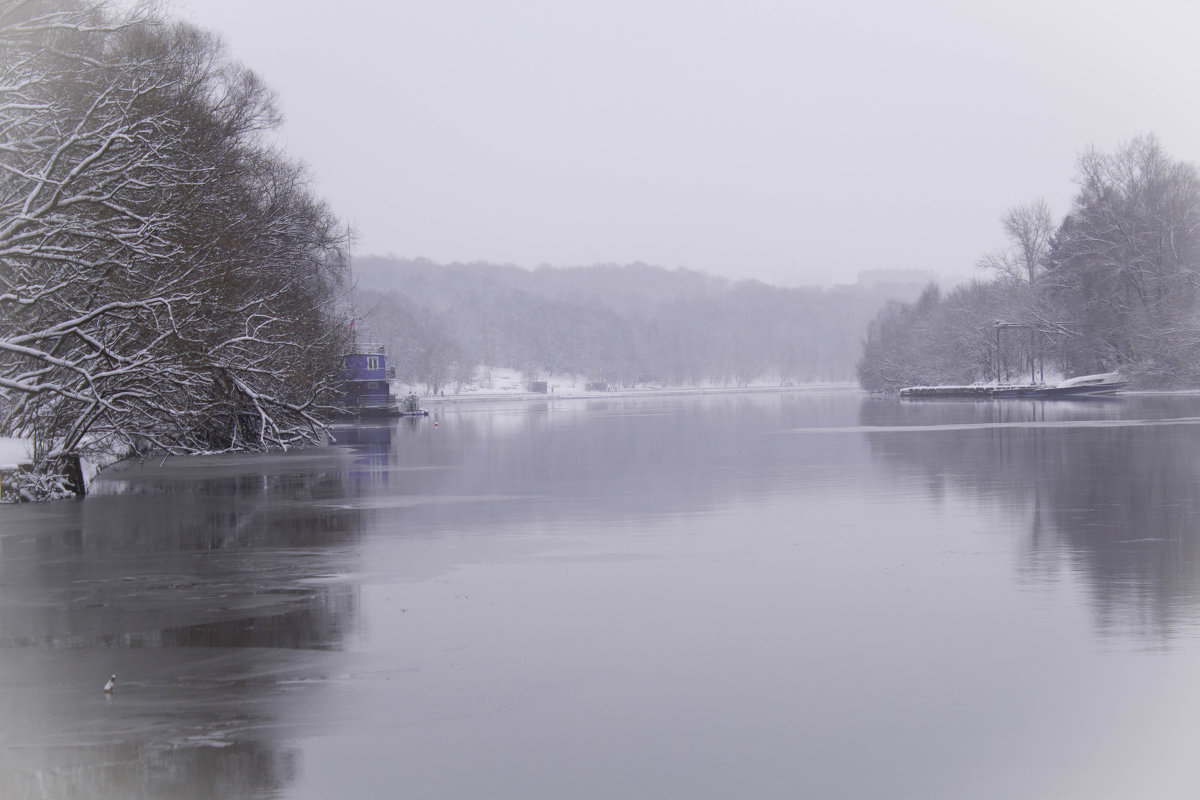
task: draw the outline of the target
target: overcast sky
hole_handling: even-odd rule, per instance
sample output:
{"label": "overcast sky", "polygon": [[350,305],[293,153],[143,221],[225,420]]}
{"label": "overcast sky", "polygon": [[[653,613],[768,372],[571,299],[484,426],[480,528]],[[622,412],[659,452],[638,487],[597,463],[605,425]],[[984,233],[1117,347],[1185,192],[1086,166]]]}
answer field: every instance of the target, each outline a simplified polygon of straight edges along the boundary
{"label": "overcast sky", "polygon": [[969,276],[980,254],[1003,243],[998,218],[1010,206],[1042,196],[1059,218],[1069,209],[1077,154],[1091,145],[1107,151],[1137,135],[1153,132],[1175,158],[1200,163],[1200,4],[1192,2],[900,2],[538,1],[173,0],[173,13],[223,34],[233,56],[256,70],[277,90],[286,119],[282,135],[288,152],[311,165],[319,193],[360,233],[356,253],[560,266],[639,261],[789,285],[854,281],[860,270],[905,267]]}

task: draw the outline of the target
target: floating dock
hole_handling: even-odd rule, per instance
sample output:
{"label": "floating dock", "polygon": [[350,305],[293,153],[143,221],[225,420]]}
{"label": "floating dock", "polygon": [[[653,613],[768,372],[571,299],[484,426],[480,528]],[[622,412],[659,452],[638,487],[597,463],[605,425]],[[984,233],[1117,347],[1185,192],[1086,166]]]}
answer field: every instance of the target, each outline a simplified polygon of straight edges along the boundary
{"label": "floating dock", "polygon": [[1017,398],[1030,399],[1075,399],[1091,397],[1112,397],[1127,384],[1118,373],[1103,373],[1072,378],[1055,385],[1035,384],[947,386],[927,386],[907,387],[900,390],[899,397],[917,399],[1003,399]]}
{"label": "floating dock", "polygon": [[961,398],[974,399],[989,399],[1003,397],[1027,397],[1034,396],[1033,392],[1040,388],[1046,388],[1033,385],[1026,386],[1004,385],[1000,386],[982,385],[969,385],[967,386],[919,386],[902,388],[899,392],[900,397],[904,398],[941,399]]}

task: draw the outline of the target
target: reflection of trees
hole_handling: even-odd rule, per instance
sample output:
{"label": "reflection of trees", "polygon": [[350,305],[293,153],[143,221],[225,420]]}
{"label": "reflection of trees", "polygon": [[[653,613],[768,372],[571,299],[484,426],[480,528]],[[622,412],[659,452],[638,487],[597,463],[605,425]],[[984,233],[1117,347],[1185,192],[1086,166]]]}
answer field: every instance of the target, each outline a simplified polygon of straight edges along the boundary
{"label": "reflection of trees", "polygon": [[[315,455],[181,459],[176,467],[130,467],[120,475],[124,493],[92,496],[79,503],[46,510],[29,528],[38,535],[0,537],[0,671],[11,691],[0,694],[0,797],[194,798],[275,796],[296,774],[295,753],[269,732],[285,728],[313,698],[298,695],[291,681],[310,676],[314,660],[342,647],[359,614],[359,588],[336,577],[356,567],[355,549],[361,538],[364,514],[342,502],[356,487],[354,455],[328,449]],[[118,695],[101,705],[95,663],[119,673]]]}
{"label": "reflection of trees", "polygon": [[[1069,569],[1085,576],[1101,626],[1126,626],[1155,635],[1169,635],[1176,620],[1191,615],[1200,594],[1200,547],[1194,531],[1200,516],[1200,462],[1194,457],[1200,445],[1200,424],[1112,425],[1121,419],[1144,420],[1195,417],[1199,406],[1193,397],[1141,397],[1106,403],[978,403],[897,405],[863,404],[862,421],[865,425],[896,426],[898,413],[904,424],[915,425],[1045,422],[1044,426],[873,433],[868,437],[872,452],[896,470],[920,476],[932,492],[948,485],[980,501],[1004,503],[1030,532],[1023,569],[1031,575]],[[1095,420],[1094,426],[1054,424]]]}
{"label": "reflection of trees", "polygon": [[[329,597],[330,585],[297,583],[344,569],[340,546],[357,541],[361,531],[361,512],[347,507],[321,505],[319,501],[344,496],[345,471],[325,472],[241,475],[202,479],[193,484],[156,482],[154,492],[94,497],[83,505],[79,530],[59,538],[41,537],[34,540],[4,540],[0,572],[11,589],[38,599],[6,609],[0,642],[35,640],[52,647],[57,642],[101,641],[136,646],[166,644],[162,631],[248,619],[259,630],[257,646],[284,646],[261,640],[275,617],[291,619],[294,625],[274,626],[283,642],[304,641],[304,646],[337,647],[346,614],[355,612],[353,600]],[[316,559],[312,548],[326,549]]]}
{"label": "reflection of trees", "polygon": [[220,745],[182,746],[178,743],[127,742],[103,744],[87,749],[86,762],[37,770],[11,770],[0,755],[0,790],[8,800],[41,800],[45,798],[121,798],[131,800],[170,798],[174,800],[206,800],[219,797],[251,797],[274,796],[278,788],[293,781],[298,771],[296,752],[263,742],[236,742]]}

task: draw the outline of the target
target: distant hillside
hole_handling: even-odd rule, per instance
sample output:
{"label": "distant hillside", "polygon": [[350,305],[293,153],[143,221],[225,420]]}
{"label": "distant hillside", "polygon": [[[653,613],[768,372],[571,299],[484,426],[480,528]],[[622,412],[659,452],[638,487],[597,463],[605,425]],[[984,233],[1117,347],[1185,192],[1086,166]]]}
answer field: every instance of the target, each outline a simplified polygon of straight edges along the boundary
{"label": "distant hillside", "polygon": [[439,388],[465,378],[476,363],[520,369],[533,376],[544,371],[573,372],[618,385],[645,383],[682,385],[707,381],[741,384],[763,379],[782,382],[853,381],[869,321],[890,300],[911,300],[918,295],[921,285],[892,283],[832,288],[782,288],[751,281],[734,282],[693,270],[671,270],[643,264],[533,269],[486,263],[438,264],[422,259],[367,257],[354,259],[356,313],[364,336],[390,344],[401,376]]}

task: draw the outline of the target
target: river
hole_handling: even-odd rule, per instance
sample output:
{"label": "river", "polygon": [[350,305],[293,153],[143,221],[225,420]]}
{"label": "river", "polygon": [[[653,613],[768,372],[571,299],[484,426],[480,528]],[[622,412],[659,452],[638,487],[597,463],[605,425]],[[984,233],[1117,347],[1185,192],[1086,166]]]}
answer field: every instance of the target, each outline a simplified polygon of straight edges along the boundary
{"label": "river", "polygon": [[448,405],[429,418],[337,430],[337,445],[280,455],[173,458],[108,469],[85,500],[0,507],[0,796],[7,798],[735,798],[1186,798],[1200,785],[1200,396],[1135,395],[1103,402],[909,402],[846,391],[798,392]]}

